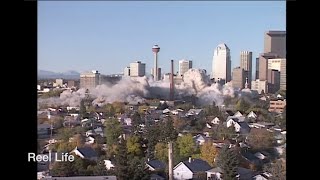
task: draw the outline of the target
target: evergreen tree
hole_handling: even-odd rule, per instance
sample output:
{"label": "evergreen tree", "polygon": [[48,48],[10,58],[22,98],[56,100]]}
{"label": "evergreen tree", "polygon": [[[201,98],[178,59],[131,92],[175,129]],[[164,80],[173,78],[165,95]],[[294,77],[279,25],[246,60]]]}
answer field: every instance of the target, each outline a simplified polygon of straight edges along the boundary
{"label": "evergreen tree", "polygon": [[108,120],[107,120],[105,124],[106,124],[105,132],[106,138],[106,142],[108,146],[111,146],[117,142],[119,137],[122,133],[122,127],[120,123],[117,119],[110,119]]}
{"label": "evergreen tree", "polygon": [[145,160],[144,158],[140,159],[139,157],[133,157],[135,158],[131,158],[128,164],[128,178],[129,176],[131,180],[149,180],[150,178],[150,174],[148,170],[145,170]]}
{"label": "evergreen tree", "polygon": [[237,158],[237,154],[226,145],[224,146],[223,146],[217,156],[216,161],[217,166],[221,168],[223,171],[223,175],[222,175],[224,180],[234,180],[236,177],[238,173],[237,174],[237,170],[239,163],[239,162]]}
{"label": "evergreen tree", "polygon": [[162,136],[164,137],[162,137],[165,142],[174,141],[177,139],[178,135],[178,134],[173,125],[173,122],[171,118],[169,117],[170,118],[166,121],[165,121],[163,126],[161,126],[162,130]]}
{"label": "evergreen tree", "polygon": [[83,98],[80,102],[80,108],[79,113],[82,118],[86,116],[86,109],[84,100]]}
{"label": "evergreen tree", "polygon": [[115,157],[115,173],[117,177],[118,180],[125,180],[129,179],[128,172],[128,160],[127,153],[126,140],[122,138],[118,144],[117,149],[117,153]]}

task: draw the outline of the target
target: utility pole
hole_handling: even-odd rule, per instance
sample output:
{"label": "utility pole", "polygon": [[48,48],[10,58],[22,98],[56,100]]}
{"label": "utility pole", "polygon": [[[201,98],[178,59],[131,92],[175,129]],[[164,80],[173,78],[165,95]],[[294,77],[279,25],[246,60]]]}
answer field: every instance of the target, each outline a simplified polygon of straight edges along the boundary
{"label": "utility pole", "polygon": [[172,141],[169,141],[168,146],[168,158],[169,162],[168,160],[169,164],[169,180],[173,180],[173,150]]}

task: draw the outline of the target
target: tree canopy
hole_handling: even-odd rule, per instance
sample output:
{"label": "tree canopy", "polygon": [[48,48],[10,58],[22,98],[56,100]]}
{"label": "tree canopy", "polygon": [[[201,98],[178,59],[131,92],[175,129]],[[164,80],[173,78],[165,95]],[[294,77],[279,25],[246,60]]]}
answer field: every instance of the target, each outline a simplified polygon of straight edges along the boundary
{"label": "tree canopy", "polygon": [[216,161],[216,165],[222,169],[223,171],[223,175],[222,175],[224,180],[233,180],[236,178],[237,174],[237,170],[239,163],[236,153],[226,145],[222,147],[217,156]]}

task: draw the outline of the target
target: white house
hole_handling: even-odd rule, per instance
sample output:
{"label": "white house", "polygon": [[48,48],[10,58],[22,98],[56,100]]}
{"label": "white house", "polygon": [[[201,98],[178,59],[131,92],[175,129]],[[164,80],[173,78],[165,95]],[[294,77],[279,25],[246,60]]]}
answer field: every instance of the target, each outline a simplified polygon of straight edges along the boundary
{"label": "white house", "polygon": [[206,128],[207,126],[210,130],[212,127],[209,123],[206,123]]}
{"label": "white house", "polygon": [[253,177],[253,180],[268,180],[272,175],[270,173],[266,172],[259,174]]}
{"label": "white house", "polygon": [[132,124],[132,119],[130,118],[124,118],[124,122],[127,126],[131,126]]}
{"label": "white house", "polygon": [[201,145],[205,143],[206,139],[206,137],[200,134],[197,135],[193,137],[197,145]]}
{"label": "white house", "polygon": [[257,117],[256,112],[255,114],[252,110],[247,116],[247,118],[251,118],[256,119]]}
{"label": "white house", "polygon": [[186,116],[197,116],[202,115],[200,114],[204,111],[201,109],[190,109],[186,114]]}
{"label": "white house", "polygon": [[223,172],[221,168],[219,167],[211,169],[207,171],[206,170],[207,176],[208,180],[209,179],[211,178],[217,180],[222,180],[222,174]]}
{"label": "white house", "polygon": [[113,169],[115,167],[113,163],[109,160],[104,160],[104,165],[105,165],[107,170]]}
{"label": "white house", "polygon": [[[252,178],[253,172],[252,170],[244,168],[238,167],[237,170],[237,175],[235,179],[243,180],[247,180]],[[219,167],[211,169],[205,172],[207,172],[207,177],[209,180],[209,178],[217,180],[222,180],[223,175],[223,171],[222,168]]]}
{"label": "white house", "polygon": [[235,129],[236,132],[244,133],[248,133],[250,131],[250,127],[249,126],[246,122],[242,122],[236,121],[233,119],[229,119],[227,122],[227,127],[229,127],[233,125]]}
{"label": "white house", "polygon": [[242,117],[244,115],[239,111],[238,111],[232,116],[238,117]]}
{"label": "white house", "polygon": [[214,124],[218,125],[220,122],[219,118],[217,117],[216,117],[210,122],[213,124]]}
{"label": "white house", "polygon": [[165,114],[170,112],[171,111],[167,108],[163,110],[162,113]]}
{"label": "white house", "polygon": [[208,170],[211,169],[211,166],[206,162],[200,159],[195,159],[189,158],[188,160],[181,162],[174,167],[173,170],[173,176],[175,180],[179,180],[196,179],[200,177],[198,176],[202,173],[204,173]]}

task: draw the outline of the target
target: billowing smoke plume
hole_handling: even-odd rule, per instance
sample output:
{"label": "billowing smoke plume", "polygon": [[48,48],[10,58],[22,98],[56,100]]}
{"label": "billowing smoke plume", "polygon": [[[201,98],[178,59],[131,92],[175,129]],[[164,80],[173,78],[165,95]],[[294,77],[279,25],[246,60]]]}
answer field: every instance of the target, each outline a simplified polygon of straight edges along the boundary
{"label": "billowing smoke plume", "polygon": [[[94,99],[93,103],[100,105],[117,101],[123,102],[127,102],[131,104],[137,104],[138,102],[142,103],[145,99],[150,98],[168,99],[170,90],[170,81],[155,81],[151,78],[145,77],[129,78],[124,78],[114,85],[106,84],[100,85],[95,88],[90,90],[90,96]],[[223,103],[224,96],[229,96],[234,97],[235,93],[233,88],[228,83],[223,86],[215,83],[211,84],[211,82],[204,70],[198,69],[189,69],[184,75],[182,83],[175,85],[174,89],[175,93],[174,92],[175,99],[179,99],[183,100],[185,97],[196,96],[198,104],[212,104],[213,100],[218,106]],[[62,92],[59,98],[39,99],[39,103],[46,103],[50,105],[60,105],[79,106],[81,99],[85,97],[85,89],[80,89],[79,91],[73,92],[69,90]]]}

